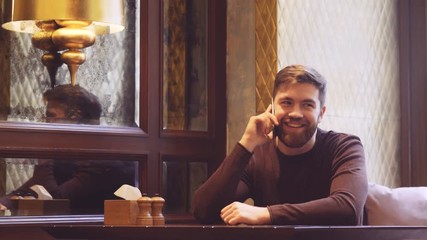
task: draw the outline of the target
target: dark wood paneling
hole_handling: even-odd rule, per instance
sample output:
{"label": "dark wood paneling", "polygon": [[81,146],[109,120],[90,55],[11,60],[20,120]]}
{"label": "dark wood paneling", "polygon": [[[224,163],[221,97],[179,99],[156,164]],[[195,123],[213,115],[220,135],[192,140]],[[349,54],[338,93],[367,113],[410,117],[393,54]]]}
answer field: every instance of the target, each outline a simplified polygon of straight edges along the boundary
{"label": "dark wood paneling", "polygon": [[410,39],[409,34],[409,8],[410,10],[409,1],[399,1],[398,5],[399,13],[399,43],[400,77],[400,116],[401,114],[400,134],[401,172],[401,182],[403,186],[411,186],[411,166],[410,141],[410,133],[409,135],[410,123],[409,92],[409,82],[410,76],[409,65],[410,61],[409,46]]}
{"label": "dark wood paneling", "polygon": [[426,54],[427,50],[426,45],[427,42],[426,33],[427,26],[426,21],[426,4],[424,0],[399,0],[398,5],[399,12],[400,70],[401,128],[401,169],[402,185],[407,186],[412,186],[427,185],[427,176],[425,173],[427,169],[427,108],[426,67],[427,69]]}
{"label": "dark wood paneling", "polygon": [[147,98],[148,120],[147,137],[140,140],[146,143],[148,154],[148,194],[161,193],[162,188],[160,163],[162,155],[171,155],[179,157],[196,156],[200,159],[208,159],[209,173],[213,172],[225,156],[226,148],[226,36],[226,0],[208,0],[208,112],[208,132],[163,130],[162,101],[162,65],[163,61],[162,48],[163,37],[162,26],[162,2],[155,0],[142,0],[142,6],[148,17],[142,19],[142,26],[148,27],[142,30],[147,34],[142,37],[142,61],[147,64],[141,68],[147,71],[141,75],[147,78],[148,88]]}
{"label": "dark wood paneling", "polygon": [[226,0],[209,0],[209,25],[208,62],[209,66],[208,81],[209,126],[207,133],[195,132],[169,132],[165,134],[162,129],[161,105],[162,93],[160,86],[162,75],[161,66],[162,62],[161,47],[162,38],[161,25],[161,1],[155,0],[141,0],[140,73],[140,118],[139,127],[120,128],[116,127],[37,124],[4,122],[0,123],[0,157],[25,158],[57,158],[73,160],[86,159],[94,160],[99,159],[119,159],[140,161],[140,181],[141,190],[149,195],[161,193],[160,160],[161,154],[177,156],[196,156],[200,159],[207,159],[210,173],[214,170],[225,156],[226,142],[226,55]]}

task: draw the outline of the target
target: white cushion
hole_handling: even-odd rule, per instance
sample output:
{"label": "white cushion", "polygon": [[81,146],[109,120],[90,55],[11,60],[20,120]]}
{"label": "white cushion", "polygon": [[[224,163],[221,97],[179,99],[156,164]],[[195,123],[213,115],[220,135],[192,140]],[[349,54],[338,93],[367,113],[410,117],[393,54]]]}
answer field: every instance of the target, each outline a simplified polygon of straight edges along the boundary
{"label": "white cushion", "polygon": [[367,215],[367,221],[368,225],[407,225],[418,226],[427,225],[427,187],[410,187],[390,188],[380,185],[371,183],[369,186],[368,196],[365,208]]}

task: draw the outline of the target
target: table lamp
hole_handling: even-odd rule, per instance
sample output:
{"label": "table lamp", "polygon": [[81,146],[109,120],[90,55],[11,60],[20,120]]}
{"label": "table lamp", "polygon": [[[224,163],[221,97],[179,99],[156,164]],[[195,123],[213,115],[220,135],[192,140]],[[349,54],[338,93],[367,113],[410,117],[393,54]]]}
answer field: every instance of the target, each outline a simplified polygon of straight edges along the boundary
{"label": "table lamp", "polygon": [[124,29],[124,13],[123,0],[2,0],[2,17],[3,15],[2,27],[12,31],[23,32],[32,34],[32,42],[34,46],[47,52],[41,57],[43,64],[47,67],[51,81],[51,87],[53,88],[55,84],[55,76],[58,69],[63,63],[67,64],[69,70],[72,85],[76,85],[76,74],[79,67],[85,60],[85,54],[81,50],[94,44],[96,39],[96,35],[113,33],[118,32]]}

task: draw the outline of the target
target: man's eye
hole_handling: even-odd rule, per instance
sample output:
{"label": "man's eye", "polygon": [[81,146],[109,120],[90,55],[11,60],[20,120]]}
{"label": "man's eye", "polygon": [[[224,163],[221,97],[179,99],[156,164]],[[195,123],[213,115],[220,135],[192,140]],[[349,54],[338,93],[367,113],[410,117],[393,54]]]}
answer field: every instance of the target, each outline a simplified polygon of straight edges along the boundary
{"label": "man's eye", "polygon": [[292,101],[283,101],[282,104],[283,105],[287,106],[292,105]]}
{"label": "man's eye", "polygon": [[311,103],[305,103],[302,105],[306,108],[315,108],[315,105]]}

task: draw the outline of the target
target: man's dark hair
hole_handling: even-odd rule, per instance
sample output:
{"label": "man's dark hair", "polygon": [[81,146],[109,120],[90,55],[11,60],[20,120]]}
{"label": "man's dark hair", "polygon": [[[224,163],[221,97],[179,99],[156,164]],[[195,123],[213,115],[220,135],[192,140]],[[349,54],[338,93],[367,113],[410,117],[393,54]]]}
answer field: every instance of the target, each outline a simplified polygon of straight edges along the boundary
{"label": "man's dark hair", "polygon": [[280,85],[285,84],[285,86],[289,86],[290,84],[297,83],[308,83],[314,85],[319,91],[319,98],[321,106],[324,106],[325,102],[326,94],[326,88],[327,82],[324,77],[320,74],[314,69],[303,65],[291,65],[286,67],[277,73],[274,84],[273,97],[276,95]]}
{"label": "man's dark hair", "polygon": [[77,123],[87,123],[91,124],[93,121],[97,121],[100,119],[102,108],[100,103],[98,97],[78,85],[73,86],[70,84],[56,86],[54,89],[47,90],[43,95],[43,97],[47,102],[52,101],[60,102],[67,107],[64,109],[65,115],[65,119],[71,120]]}

